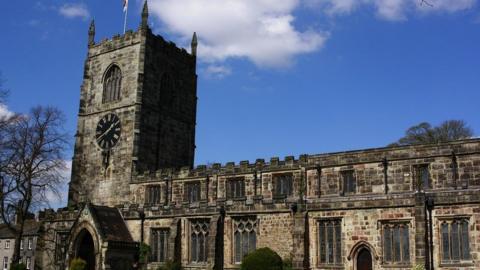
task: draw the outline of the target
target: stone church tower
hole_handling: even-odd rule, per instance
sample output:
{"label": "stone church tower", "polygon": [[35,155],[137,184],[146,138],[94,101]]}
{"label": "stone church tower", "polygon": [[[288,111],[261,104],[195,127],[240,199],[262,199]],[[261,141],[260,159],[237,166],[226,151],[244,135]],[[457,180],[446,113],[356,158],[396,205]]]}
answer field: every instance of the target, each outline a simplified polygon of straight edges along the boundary
{"label": "stone church tower", "polygon": [[129,186],[132,175],[139,171],[154,171],[160,168],[171,167],[193,166],[195,145],[196,105],[196,49],[197,43],[195,34],[192,41],[192,55],[152,33],[147,24],[148,8],[145,3],[139,31],[130,31],[121,36],[95,43],[95,26],[93,20],[90,27],[88,50],[81,89],[80,104],[69,194],[69,204],[74,205],[80,202],[89,202],[101,205],[113,206],[129,200]]}

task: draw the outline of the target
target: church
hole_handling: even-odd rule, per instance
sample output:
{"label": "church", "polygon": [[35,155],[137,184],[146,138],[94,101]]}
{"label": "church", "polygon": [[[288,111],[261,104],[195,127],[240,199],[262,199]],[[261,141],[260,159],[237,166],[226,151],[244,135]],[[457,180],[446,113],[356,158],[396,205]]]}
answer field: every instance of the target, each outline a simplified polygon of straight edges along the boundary
{"label": "church", "polygon": [[145,2],[139,29],[96,42],[93,21],[88,32],[88,49],[80,92],[79,110],[68,202],[68,207],[56,211],[46,210],[40,213],[42,236],[38,238],[36,264],[45,270],[66,269],[74,258],[85,259],[88,270],[113,270],[132,269],[137,261],[140,243],[148,244],[151,249],[146,268],[155,270],[169,262],[178,262],[184,270],[239,269],[243,256],[258,248],[270,247],[297,270],[342,269],[348,270],[396,269],[480,269],[480,138],[436,144],[380,148],[322,154],[313,154],[219,164],[194,166],[197,95],[197,77],[196,72],[197,38],[193,35],[190,53],[152,32],[148,25],[148,8]]}

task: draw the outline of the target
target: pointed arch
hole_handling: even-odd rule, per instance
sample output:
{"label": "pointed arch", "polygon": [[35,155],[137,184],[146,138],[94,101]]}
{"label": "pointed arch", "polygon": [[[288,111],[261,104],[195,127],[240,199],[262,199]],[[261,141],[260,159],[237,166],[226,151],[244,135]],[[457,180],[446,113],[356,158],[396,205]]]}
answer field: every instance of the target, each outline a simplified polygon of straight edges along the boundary
{"label": "pointed arch", "polygon": [[[73,258],[87,256],[87,258],[83,258],[89,260],[89,264],[87,269],[100,269],[102,262],[102,256],[100,240],[99,236],[96,229],[93,225],[86,221],[82,221],[82,222],[75,224],[70,231],[70,235],[68,247],[68,255],[66,261],[68,266]],[[89,253],[84,253],[85,246],[87,246],[91,249]]]}
{"label": "pointed arch", "polygon": [[103,82],[103,92],[102,103],[106,103],[115,101],[120,100],[121,96],[122,73],[120,69],[117,64],[112,64],[107,70],[104,77]]}
{"label": "pointed arch", "polygon": [[366,248],[367,249],[369,250],[372,256],[376,261],[377,259],[378,261],[379,257],[374,248],[371,244],[365,241],[361,240],[354,245],[350,251],[348,256],[347,259],[350,260],[356,256],[361,250]]}

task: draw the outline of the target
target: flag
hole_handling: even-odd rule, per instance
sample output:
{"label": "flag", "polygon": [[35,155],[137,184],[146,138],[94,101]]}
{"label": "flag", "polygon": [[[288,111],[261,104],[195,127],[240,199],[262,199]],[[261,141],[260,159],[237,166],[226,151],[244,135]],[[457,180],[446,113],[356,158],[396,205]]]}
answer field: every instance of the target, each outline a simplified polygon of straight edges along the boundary
{"label": "flag", "polygon": [[124,0],[123,3],[123,11],[126,12],[128,8],[128,0]]}

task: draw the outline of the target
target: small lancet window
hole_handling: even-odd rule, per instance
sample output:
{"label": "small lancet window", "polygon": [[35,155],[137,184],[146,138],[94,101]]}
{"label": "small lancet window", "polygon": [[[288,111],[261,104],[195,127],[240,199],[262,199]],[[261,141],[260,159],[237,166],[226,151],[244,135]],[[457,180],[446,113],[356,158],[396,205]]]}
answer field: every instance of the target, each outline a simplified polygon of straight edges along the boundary
{"label": "small lancet window", "polygon": [[119,67],[115,65],[114,65],[109,68],[109,69],[106,74],[103,85],[104,86],[103,95],[103,103],[106,103],[119,100],[120,98],[121,86],[122,76],[121,71]]}

